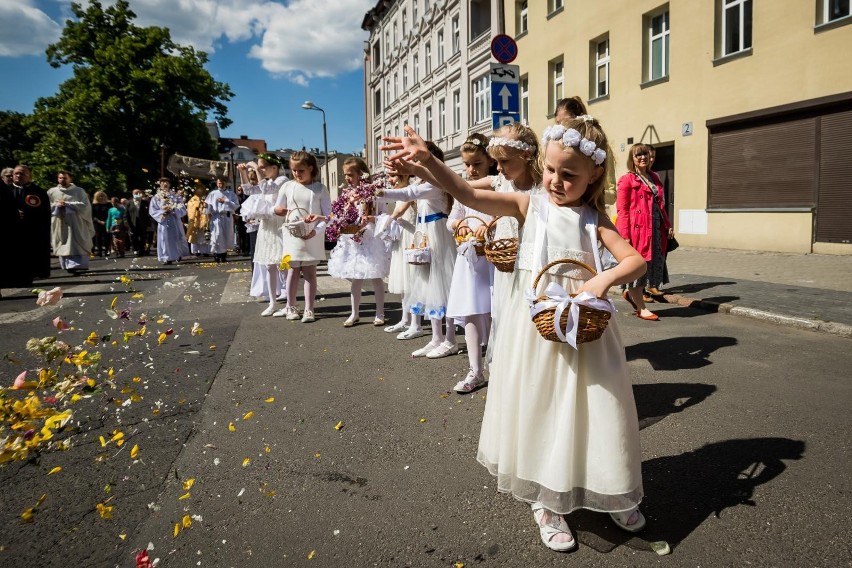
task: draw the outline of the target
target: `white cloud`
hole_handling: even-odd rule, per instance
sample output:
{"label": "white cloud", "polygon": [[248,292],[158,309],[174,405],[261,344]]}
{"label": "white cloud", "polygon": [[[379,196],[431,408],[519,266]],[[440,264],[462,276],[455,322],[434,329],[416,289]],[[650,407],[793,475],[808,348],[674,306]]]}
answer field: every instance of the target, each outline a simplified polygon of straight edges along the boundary
{"label": "white cloud", "polygon": [[48,45],[59,39],[61,31],[61,26],[42,11],[35,6],[33,0],[0,0],[0,56],[9,57],[43,54]]}
{"label": "white cloud", "polygon": [[174,40],[178,43],[211,52],[223,47],[221,41],[235,42],[248,40],[252,43],[247,56],[260,60],[263,68],[273,75],[285,77],[297,84],[305,86],[312,77],[330,77],[360,68],[363,61],[362,45],[369,35],[359,27],[366,12],[376,4],[373,0],[218,0],[133,0],[130,7],[137,15],[137,24],[168,27]]}

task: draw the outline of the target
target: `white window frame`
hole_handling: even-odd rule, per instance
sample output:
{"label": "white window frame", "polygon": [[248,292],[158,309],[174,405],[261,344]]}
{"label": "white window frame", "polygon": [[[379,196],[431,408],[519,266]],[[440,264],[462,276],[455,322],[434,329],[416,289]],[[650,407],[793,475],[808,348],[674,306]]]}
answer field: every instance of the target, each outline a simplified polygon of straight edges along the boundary
{"label": "white window frame", "polygon": [[381,43],[380,39],[374,43],[372,48],[373,62],[373,71],[378,70],[381,66]]}
{"label": "white window frame", "polygon": [[381,114],[382,106],[382,101],[381,88],[374,90],[374,114],[377,118]]}
{"label": "white window frame", "polygon": [[551,101],[549,107],[551,108],[555,108],[557,102],[563,98],[564,98],[564,59],[558,59],[550,62],[550,89]]}
{"label": "white window frame", "polygon": [[381,161],[381,155],[380,146],[382,146],[382,136],[378,134],[375,138],[375,153],[373,163],[374,165],[378,165]]}
{"label": "white window frame", "polygon": [[490,74],[487,73],[475,79],[472,83],[473,121],[473,125],[479,124],[487,121],[491,119]]}
{"label": "white window frame", "polygon": [[564,7],[564,0],[548,0],[548,14],[551,14]]}
{"label": "white window frame", "polygon": [[412,81],[412,86],[416,86],[419,81],[419,57],[416,53],[413,57],[412,74],[413,74]]}
{"label": "white window frame", "polygon": [[433,131],[433,113],[431,105],[426,107],[426,140],[431,140]]}
{"label": "white window frame", "polygon": [[520,35],[524,34],[528,32],[528,0],[524,0],[519,3],[519,9],[518,22],[517,26],[516,35]]}
{"label": "white window frame", "polygon": [[453,93],[453,133],[458,133],[461,129],[461,91],[457,89]]}
{"label": "white window frame", "polygon": [[404,63],[402,70],[402,90],[404,94],[408,89],[408,65]]}
{"label": "white window frame", "polygon": [[[593,73],[593,88],[592,99],[603,97],[609,95],[610,75],[610,65],[609,38],[607,37],[594,43],[594,54],[595,60]],[[600,88],[600,74],[603,70],[605,85],[603,89]],[[601,56],[600,47],[605,44],[604,56]]]}
{"label": "white window frame", "polygon": [[[739,53],[751,48],[751,43],[745,46],[746,14],[746,7],[753,8],[752,0],[722,0],[721,11],[721,18],[722,22],[721,31],[721,44],[720,55],[723,57]],[[728,36],[733,30],[729,22],[728,13],[728,9],[736,9],[739,16],[739,25],[736,31],[739,35],[739,44],[728,51]]]}
{"label": "white window frame", "polygon": [[424,47],[425,69],[425,76],[428,76],[432,72],[431,51],[431,42],[426,42]]}
{"label": "white window frame", "polygon": [[386,29],[385,32],[385,57],[389,57],[391,52],[390,35],[390,30]]}
{"label": "white window frame", "polygon": [[444,40],[444,29],[438,31],[437,36],[437,65],[439,66],[443,64],[445,59]]}
{"label": "white window frame", "polygon": [[[652,81],[668,77],[669,73],[669,46],[670,24],[670,12],[668,8],[657,13],[653,14],[648,17],[648,36],[647,40],[648,58],[648,81]],[[653,52],[654,44],[658,41],[660,42],[662,55],[661,61],[662,67],[659,74],[655,75]],[[654,23],[657,18],[661,18],[662,25],[660,33],[654,34]]]}
{"label": "white window frame", "polygon": [[392,95],[391,85],[391,81],[390,77],[387,77],[385,83],[385,93],[386,93],[384,106],[386,107],[393,102]]}
{"label": "white window frame", "polygon": [[452,54],[454,55],[460,51],[460,28],[459,17],[457,14],[452,20],[451,26],[452,32]]}
{"label": "white window frame", "polygon": [[[419,134],[420,134],[420,118],[419,113],[418,113],[414,115],[413,127],[415,131]],[[416,7],[416,3],[415,1],[415,5]]]}
{"label": "white window frame", "polygon": [[439,139],[446,137],[446,98],[441,98],[438,102],[438,131]]}
{"label": "white window frame", "polygon": [[529,118],[529,79],[527,75],[525,75],[520,78],[519,84],[520,98],[520,108],[522,123],[528,126]]}
{"label": "white window frame", "polygon": [[402,37],[404,38],[406,36],[407,30],[407,10],[403,9],[402,11],[401,22]]}
{"label": "white window frame", "polygon": [[393,78],[393,100],[397,100],[399,96],[399,77],[397,72],[395,72]]}
{"label": "white window frame", "polygon": [[415,27],[417,25],[418,15],[418,8],[419,0],[413,0],[412,5],[412,23]]}
{"label": "white window frame", "polygon": [[393,47],[396,48],[398,44],[398,26],[396,21],[394,21],[392,25],[393,35],[392,34],[393,42]]}

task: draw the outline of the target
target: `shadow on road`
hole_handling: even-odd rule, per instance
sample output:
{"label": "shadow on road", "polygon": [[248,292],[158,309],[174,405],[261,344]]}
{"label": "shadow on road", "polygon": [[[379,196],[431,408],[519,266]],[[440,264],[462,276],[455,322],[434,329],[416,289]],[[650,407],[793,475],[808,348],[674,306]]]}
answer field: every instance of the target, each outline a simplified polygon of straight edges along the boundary
{"label": "shadow on road", "polygon": [[579,541],[602,552],[609,552],[619,545],[624,544],[638,550],[650,550],[649,542],[666,541],[673,550],[710,516],[721,517],[725,510],[733,507],[758,505],[753,499],[755,488],[772,480],[783,473],[787,467],[785,460],[800,460],[805,450],[805,442],[783,438],[754,438],[729,440],[706,445],[695,451],[648,460],[643,463],[643,476],[646,495],[642,509],[648,521],[646,529],[639,535],[631,535],[615,527],[608,515],[586,511],[582,511],[569,515],[569,523],[576,528]]}
{"label": "shadow on road", "polygon": [[709,282],[695,283],[678,285],[666,287],[663,293],[670,294],[688,294],[697,292],[718,286],[735,285],[738,283],[734,281],[714,281]]}
{"label": "shadow on road", "polygon": [[702,402],[717,390],[717,386],[705,384],[677,383],[660,383],[656,384],[641,384],[632,386],[637,408],[640,430],[648,427],[660,421],[669,415],[681,412],[686,409]]}
{"label": "shadow on road", "polygon": [[697,369],[711,364],[709,358],[712,353],[721,348],[737,345],[737,338],[720,336],[699,336],[695,337],[677,337],[627,346],[625,350],[627,361],[646,359],[655,370],[668,370]]}

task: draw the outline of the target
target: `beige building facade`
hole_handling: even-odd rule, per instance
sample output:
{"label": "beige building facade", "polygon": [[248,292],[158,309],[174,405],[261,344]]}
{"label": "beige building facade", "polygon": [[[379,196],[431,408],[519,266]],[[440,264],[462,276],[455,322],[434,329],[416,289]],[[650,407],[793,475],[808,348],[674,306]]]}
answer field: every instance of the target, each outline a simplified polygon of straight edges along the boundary
{"label": "beige building facade", "polygon": [[579,94],[608,134],[613,149],[617,177],[625,172],[629,146],[640,141],[657,147],[657,169],[665,183],[668,205],[680,243],[691,246],[793,252],[852,254],[852,24],[848,0],[784,0],[757,2],[750,0],[635,0],[628,2],[582,2],[578,0],[502,0],[505,30],[518,41],[521,76],[522,117],[539,133],[551,122],[556,99]]}

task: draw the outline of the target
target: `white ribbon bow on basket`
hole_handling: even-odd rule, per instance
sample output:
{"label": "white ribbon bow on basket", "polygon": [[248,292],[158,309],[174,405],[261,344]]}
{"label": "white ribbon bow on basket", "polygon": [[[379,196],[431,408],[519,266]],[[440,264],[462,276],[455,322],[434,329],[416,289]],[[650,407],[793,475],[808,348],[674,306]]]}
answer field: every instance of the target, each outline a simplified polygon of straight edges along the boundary
{"label": "white ribbon bow on basket", "polygon": [[[578,330],[580,305],[614,314],[616,310],[610,299],[599,299],[589,292],[583,292],[573,297],[559,284],[552,282],[545,289],[543,295],[546,299],[537,301],[538,296],[533,288],[527,288],[525,297],[530,306],[530,317],[532,318],[544,310],[555,308],[554,321],[554,328],[559,339],[577,349],[576,339]],[[563,313],[566,308],[570,308],[565,329],[561,328],[559,324]]]}
{"label": "white ribbon bow on basket", "polygon": [[477,255],[475,247],[478,242],[474,239],[469,239],[462,242],[458,247],[457,252],[463,256],[468,262],[472,267],[477,260]]}

